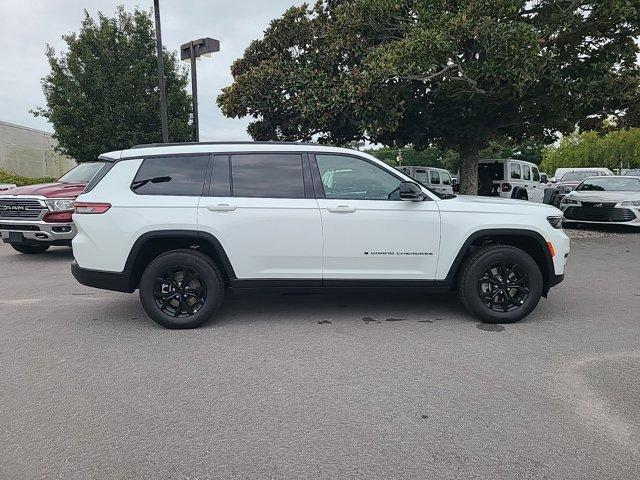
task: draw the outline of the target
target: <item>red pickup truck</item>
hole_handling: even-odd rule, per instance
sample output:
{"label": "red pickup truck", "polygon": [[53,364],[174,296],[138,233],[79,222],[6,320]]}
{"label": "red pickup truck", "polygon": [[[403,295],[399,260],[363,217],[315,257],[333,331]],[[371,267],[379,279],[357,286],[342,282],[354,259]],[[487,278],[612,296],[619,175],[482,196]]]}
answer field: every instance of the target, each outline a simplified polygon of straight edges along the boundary
{"label": "red pickup truck", "polygon": [[71,241],[77,232],[72,220],[73,202],[78,195],[82,193],[87,185],[104,164],[100,162],[82,163],[68,172],[54,183],[18,187],[0,192],[0,238],[4,243],[8,243],[20,253],[29,254],[44,253],[50,246],[71,246]]}

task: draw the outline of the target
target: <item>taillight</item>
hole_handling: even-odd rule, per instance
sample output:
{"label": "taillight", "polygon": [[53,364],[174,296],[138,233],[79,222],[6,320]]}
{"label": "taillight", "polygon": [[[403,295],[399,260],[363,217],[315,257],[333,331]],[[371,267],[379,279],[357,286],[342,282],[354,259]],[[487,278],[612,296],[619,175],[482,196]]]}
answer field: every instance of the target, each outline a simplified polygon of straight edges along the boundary
{"label": "taillight", "polygon": [[43,216],[43,221],[51,223],[57,223],[72,222],[72,213],[74,212],[68,211],[63,212],[48,212]]}
{"label": "taillight", "polygon": [[111,208],[111,204],[107,203],[83,202],[74,202],[74,210],[76,214],[101,214],[106,212]]}
{"label": "taillight", "polygon": [[512,187],[510,183],[502,183],[501,186],[501,191],[503,192],[507,192],[511,191]]}

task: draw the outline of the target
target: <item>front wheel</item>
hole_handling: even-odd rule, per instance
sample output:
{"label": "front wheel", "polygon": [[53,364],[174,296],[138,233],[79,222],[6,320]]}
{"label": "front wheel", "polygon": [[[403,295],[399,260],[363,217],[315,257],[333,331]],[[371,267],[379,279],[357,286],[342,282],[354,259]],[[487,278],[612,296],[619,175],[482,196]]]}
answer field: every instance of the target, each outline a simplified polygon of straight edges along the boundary
{"label": "front wheel", "polygon": [[541,270],[531,256],[516,247],[505,245],[493,245],[481,248],[465,259],[458,277],[458,294],[466,309],[486,323],[514,323],[529,315],[537,305],[543,292],[543,280]]}
{"label": "front wheel", "polygon": [[145,270],[140,281],[139,291],[142,305],[147,314],[157,323],[167,328],[178,329],[198,327],[208,320],[220,306],[223,297],[224,285],[219,269],[212,259],[203,253],[191,250],[174,250],[161,255],[154,259]]}
{"label": "front wheel", "polygon": [[11,244],[14,250],[20,253],[25,254],[41,254],[47,251],[51,247],[48,245],[35,245],[15,244]]}

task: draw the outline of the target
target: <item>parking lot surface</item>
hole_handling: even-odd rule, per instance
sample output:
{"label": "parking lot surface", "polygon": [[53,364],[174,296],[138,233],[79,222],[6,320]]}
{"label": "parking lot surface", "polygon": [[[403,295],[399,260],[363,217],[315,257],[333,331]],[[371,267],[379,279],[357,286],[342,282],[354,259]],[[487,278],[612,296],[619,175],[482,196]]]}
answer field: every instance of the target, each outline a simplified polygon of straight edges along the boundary
{"label": "parking lot surface", "polygon": [[0,478],[500,478],[640,478],[640,233],[570,230],[573,241],[567,277],[528,319],[515,325],[482,325],[463,310],[455,295],[384,291],[302,295],[258,292],[228,295],[219,316],[202,329],[169,332],[145,317],[137,296],[99,291],[77,284],[70,274],[71,250],[58,247],[41,256],[18,255],[8,246],[0,245]]}

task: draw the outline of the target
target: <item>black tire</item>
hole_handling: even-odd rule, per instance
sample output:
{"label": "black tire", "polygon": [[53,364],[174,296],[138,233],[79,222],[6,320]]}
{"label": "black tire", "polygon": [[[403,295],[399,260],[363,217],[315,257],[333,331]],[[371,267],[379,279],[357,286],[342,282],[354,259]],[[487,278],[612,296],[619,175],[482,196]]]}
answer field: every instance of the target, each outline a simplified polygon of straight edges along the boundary
{"label": "black tire", "polygon": [[24,254],[41,254],[47,251],[51,247],[48,245],[36,245],[14,244],[10,245],[18,252]]}
{"label": "black tire", "polygon": [[[534,259],[521,249],[506,245],[491,245],[479,249],[467,257],[461,266],[457,281],[457,289],[460,300],[468,311],[487,323],[514,323],[524,318],[534,310],[540,299],[543,289],[543,280],[541,271]],[[506,311],[505,304],[510,304]]]}
{"label": "black tire", "polygon": [[[139,287],[140,300],[145,311],[155,322],[167,328],[174,329],[196,328],[209,320],[221,304],[224,293],[224,283],[219,269],[210,257],[198,251],[183,249],[164,253],[153,260],[142,274]],[[184,277],[188,277],[189,283],[183,284]]]}
{"label": "black tire", "polygon": [[512,198],[515,199],[528,201],[528,194],[526,189],[522,187],[515,187],[514,192],[513,190]]}

